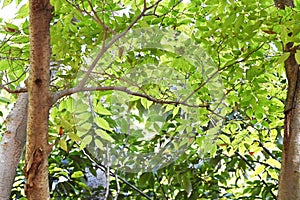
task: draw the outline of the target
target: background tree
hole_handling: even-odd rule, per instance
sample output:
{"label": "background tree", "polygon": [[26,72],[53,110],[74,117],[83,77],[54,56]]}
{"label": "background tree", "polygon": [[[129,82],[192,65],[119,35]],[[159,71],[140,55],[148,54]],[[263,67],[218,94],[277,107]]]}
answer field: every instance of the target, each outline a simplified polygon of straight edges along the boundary
{"label": "background tree", "polygon": [[[23,148],[27,117],[26,91],[29,97],[27,148],[25,170],[28,199],[44,199],[50,195],[54,198],[62,197],[66,198],[85,197],[93,193],[84,183],[84,168],[88,167],[93,172],[98,168],[105,169],[88,154],[84,154],[82,143],[88,143],[76,129],[71,110],[73,97],[67,97],[74,92],[83,91],[88,82],[83,78],[79,84],[74,81],[84,63],[84,58],[88,56],[97,45],[102,44],[101,50],[106,51],[110,48],[109,41],[116,41],[131,29],[150,27],[165,27],[184,33],[198,43],[213,59],[221,76],[225,90],[223,116],[224,124],[214,144],[206,142],[208,135],[198,127],[195,141],[180,157],[175,163],[153,172],[132,174],[109,169],[111,181],[106,189],[107,195],[122,198],[211,199],[219,198],[238,199],[276,199],[278,187],[278,177],[281,159],[281,148],[284,152],[279,194],[279,199],[299,199],[299,150],[297,124],[298,98],[288,98],[299,96],[290,89],[296,87],[287,68],[289,85],[287,105],[284,110],[285,93],[287,86],[284,72],[290,63],[296,67],[298,62],[299,5],[295,1],[293,6],[288,2],[266,1],[192,1],[188,2],[174,1],[117,1],[109,2],[87,1],[58,1],[53,1],[52,18],[50,24],[46,23],[50,11],[47,2],[31,1],[29,7],[25,4],[18,12],[16,18],[23,18],[28,16],[27,8],[31,8],[31,14],[43,10],[38,22],[44,25],[35,27],[35,21],[23,20],[20,27],[6,21],[1,21],[1,58],[0,67],[2,80],[1,85],[1,100],[4,108],[9,109],[14,101],[18,100],[6,121],[6,128],[2,126],[4,133],[1,144],[0,177],[1,198],[7,199],[13,182],[14,173]],[[119,78],[115,76],[104,76],[103,84],[98,89],[98,99],[111,94],[103,92],[104,86],[113,85]],[[24,183],[22,175],[18,172],[12,194],[12,198],[20,198],[24,195],[20,189]],[[47,142],[61,148],[54,148],[49,159],[50,187],[55,190],[48,193],[46,159],[52,147]],[[34,60],[34,36],[42,36],[39,49],[42,55]],[[125,69],[136,66],[134,54],[128,54],[124,64]],[[47,33],[48,24],[51,30],[51,56],[47,58],[49,48]],[[35,87],[44,87],[43,101],[38,100],[34,95],[42,95],[41,91],[37,94]],[[26,88],[24,82],[27,77],[29,62],[29,43],[31,43],[30,73]],[[210,102],[201,89],[195,96],[205,102]],[[49,66],[50,58],[56,77],[50,81]],[[191,80],[193,88],[198,88],[202,81],[196,78]],[[160,91],[154,89],[149,91],[158,96]],[[44,30],[44,34],[32,34],[40,29]],[[50,105],[49,130],[47,132],[48,114]],[[160,52],[150,52],[159,57],[164,55]],[[41,188],[35,184],[36,180],[43,183]],[[135,100],[136,105],[142,104],[140,99]],[[2,116],[6,118],[7,112],[1,111]],[[157,64],[151,58],[147,63]],[[28,41],[29,27],[32,35]],[[113,122],[104,117],[113,127]],[[4,6],[11,1],[3,1]],[[38,124],[35,119],[44,121]],[[283,134],[286,140],[282,144]],[[38,113],[41,117],[33,116]],[[209,150],[207,155],[204,149]]]}

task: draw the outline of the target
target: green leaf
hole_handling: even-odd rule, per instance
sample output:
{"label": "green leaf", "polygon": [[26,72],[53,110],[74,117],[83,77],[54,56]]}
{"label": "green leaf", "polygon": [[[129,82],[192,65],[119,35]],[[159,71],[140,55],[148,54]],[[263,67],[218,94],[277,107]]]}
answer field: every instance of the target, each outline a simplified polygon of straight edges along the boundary
{"label": "green leaf", "polygon": [[95,133],[103,139],[108,140],[106,141],[114,142],[114,139],[107,133],[105,133],[107,132],[100,129],[96,129],[98,130],[95,130]]}
{"label": "green leaf", "polygon": [[8,5],[12,3],[13,0],[4,0],[3,3],[2,9],[3,8]]}
{"label": "green leaf", "polygon": [[152,101],[148,101],[147,99],[143,98],[141,99],[141,103],[145,109],[149,109],[150,107],[153,103]]}
{"label": "green leaf", "polygon": [[94,108],[95,112],[101,115],[112,115],[112,113],[101,105],[102,104],[96,104],[98,105]]}
{"label": "green leaf", "polygon": [[5,103],[11,103],[11,100],[5,97],[0,97],[0,102]]}
{"label": "green leaf", "polygon": [[69,130],[73,129],[73,125],[66,120],[62,117],[60,118],[61,122],[61,126],[65,129]]}
{"label": "green leaf", "polygon": [[253,175],[254,176],[256,176],[262,173],[266,167],[265,165],[260,165],[256,167],[254,172]]}
{"label": "green leaf", "polygon": [[287,60],[290,54],[289,52],[285,52],[278,58],[277,63],[279,65],[283,64],[285,60]]}
{"label": "green leaf", "polygon": [[10,69],[11,63],[11,62],[7,60],[3,60],[1,61],[0,62],[0,71],[7,70],[9,67]]}
{"label": "green leaf", "polygon": [[85,136],[82,140],[82,143],[85,145],[89,145],[90,144],[92,140],[92,136],[90,135]]}
{"label": "green leaf", "polygon": [[192,193],[192,188],[193,190],[192,185],[190,179],[186,176],[182,176],[182,186],[187,193],[190,194],[191,191]]}
{"label": "green leaf", "polygon": [[103,144],[99,139],[95,139],[95,143],[96,145],[99,149],[104,151],[105,150]]}
{"label": "green leaf", "polygon": [[80,178],[84,176],[83,172],[81,171],[76,171],[72,173],[71,178]]}
{"label": "green leaf", "polygon": [[76,126],[77,133],[79,137],[81,137],[86,134],[87,134],[90,129],[91,129],[92,125],[91,123],[85,123],[85,124],[78,126]]}
{"label": "green leaf", "polygon": [[280,169],[281,165],[282,164],[278,161],[272,158],[270,158],[265,162],[268,163],[270,166],[275,167],[279,169]]}
{"label": "green leaf", "polygon": [[51,6],[52,4],[56,12],[60,10],[62,6],[62,1],[60,0],[50,0]]}
{"label": "green leaf", "polygon": [[95,123],[101,128],[103,129],[111,132],[111,127],[110,127],[108,122],[104,119],[99,117],[98,117],[94,119]]}
{"label": "green leaf", "polygon": [[70,138],[72,140],[76,142],[82,141],[81,140],[81,138],[77,135],[73,133],[68,133],[68,135]]}
{"label": "green leaf", "polygon": [[221,142],[225,142],[225,144],[230,144],[231,143],[229,137],[223,134],[218,137],[223,141]]}
{"label": "green leaf", "polygon": [[16,19],[20,18],[24,18],[28,16],[29,14],[29,10],[28,3],[25,4],[21,7],[17,13]]}
{"label": "green leaf", "polygon": [[296,50],[295,57],[297,64],[300,64],[300,50]]}
{"label": "green leaf", "polygon": [[179,106],[176,106],[173,110],[172,112],[173,116],[173,117],[177,115],[179,111]]}
{"label": "green leaf", "polygon": [[58,143],[59,147],[65,151],[66,151],[67,153],[68,149],[67,143],[65,139],[60,139]]}

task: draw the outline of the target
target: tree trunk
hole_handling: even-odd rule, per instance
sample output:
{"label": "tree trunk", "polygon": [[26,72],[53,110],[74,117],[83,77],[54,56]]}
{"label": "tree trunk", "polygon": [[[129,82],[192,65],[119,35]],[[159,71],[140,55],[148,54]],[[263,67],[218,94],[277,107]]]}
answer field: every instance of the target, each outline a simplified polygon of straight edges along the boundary
{"label": "tree trunk", "polygon": [[25,161],[24,172],[27,180],[25,190],[28,199],[32,199],[41,200],[50,199],[48,177],[48,157],[51,151],[51,147],[48,143],[48,123],[49,111],[52,101],[52,95],[49,89],[49,83],[50,75],[49,70],[50,48],[50,34],[51,6],[49,0],[32,0],[29,2],[30,14],[30,71],[27,85],[28,91],[28,112],[27,137]]}
{"label": "tree trunk", "polygon": [[[299,46],[293,47],[294,43],[287,43],[285,47],[284,51],[291,53],[285,63],[286,74],[288,81],[288,91],[287,95],[285,111],[284,132],[284,139],[282,155],[282,163],[280,175],[278,197],[279,200],[296,200],[300,199],[300,74],[299,65],[296,61],[295,57],[295,53]],[[275,0],[275,4],[278,8],[283,9],[287,6],[294,7],[294,3],[293,0]],[[292,36],[293,32],[289,34]]]}
{"label": "tree trunk", "polygon": [[300,75],[299,66],[296,61],[295,56],[295,49],[287,49],[290,53],[289,58],[285,62],[286,73],[288,78],[289,85],[287,98],[286,103],[284,129],[284,141],[282,155],[282,163],[280,175],[278,197],[279,200],[283,200],[300,199]]}
{"label": "tree trunk", "polygon": [[0,144],[0,200],[6,200],[10,198],[11,191],[14,180],[16,174],[16,170],[22,155],[24,148],[26,140],[26,133],[27,113],[28,97],[27,92],[19,95],[16,103],[13,109],[9,115],[6,120],[6,131],[4,135]]}

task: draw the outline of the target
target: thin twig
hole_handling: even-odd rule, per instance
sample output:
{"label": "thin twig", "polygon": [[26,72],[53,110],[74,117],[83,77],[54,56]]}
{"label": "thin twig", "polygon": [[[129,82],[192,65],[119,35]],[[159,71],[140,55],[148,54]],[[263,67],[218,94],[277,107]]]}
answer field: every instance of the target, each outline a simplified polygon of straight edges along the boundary
{"label": "thin twig", "polygon": [[[255,170],[255,169],[251,164],[250,162],[249,164],[249,161],[236,151],[235,150],[235,154],[241,158],[254,172]],[[266,180],[263,180],[261,176],[259,174],[257,175],[261,181],[266,187],[267,188],[269,188],[269,185],[264,181]],[[277,198],[276,196],[271,189],[270,187],[270,190],[269,190],[274,199],[276,200]]]}
{"label": "thin twig", "polygon": [[[153,199],[150,197],[135,186],[130,183],[126,180],[118,175],[114,173],[110,170],[109,171],[110,175],[115,176],[124,183],[137,192],[144,197],[149,200]],[[107,167],[101,164],[100,164],[92,158],[91,157],[83,148],[83,152],[85,156],[86,155],[89,160],[93,163],[100,169],[105,172],[107,169]]]}
{"label": "thin twig", "polygon": [[106,168],[106,190],[105,199],[108,199],[110,187],[110,157],[108,143],[106,146],[107,152],[106,150],[106,155],[108,162]]}
{"label": "thin twig", "polygon": [[192,92],[191,93],[188,97],[185,98],[183,102],[185,102],[189,99],[205,85],[215,76],[222,71],[229,68],[230,67],[235,65],[236,64],[246,61],[251,55],[252,54],[261,48],[262,48],[262,47],[265,43],[264,41],[259,47],[252,51],[248,53],[245,57],[241,59],[237,59],[235,62],[225,66],[211,74],[211,76],[207,78],[208,79],[203,82]]}
{"label": "thin twig", "polygon": [[81,81],[78,86],[78,88],[83,88],[90,75],[100,59],[104,54],[111,46],[128,32],[137,22],[140,19],[144,16],[145,12],[153,7],[163,0],[158,0],[156,3],[146,8],[144,4],[144,8],[141,12],[130,24],[124,31],[119,34],[118,34],[106,45],[102,46],[102,48],[100,52],[96,57],[87,71],[85,76]]}
{"label": "thin twig", "polygon": [[120,192],[120,184],[119,183],[117,174],[115,174],[116,188],[117,186],[116,197],[115,195],[114,200],[117,200]]}

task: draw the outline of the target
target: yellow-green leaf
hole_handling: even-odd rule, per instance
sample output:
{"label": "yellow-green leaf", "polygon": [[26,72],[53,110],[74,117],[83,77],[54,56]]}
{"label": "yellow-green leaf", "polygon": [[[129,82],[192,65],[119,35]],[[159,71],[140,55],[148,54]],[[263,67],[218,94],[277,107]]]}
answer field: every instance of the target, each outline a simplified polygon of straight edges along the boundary
{"label": "yellow-green leaf", "polygon": [[95,130],[95,133],[103,139],[107,140],[108,141],[113,142],[114,140],[109,134],[104,131],[100,129],[96,129],[98,130]]}
{"label": "yellow-green leaf", "polygon": [[104,119],[99,117],[97,118],[94,119],[94,120],[97,125],[101,128],[108,131],[111,131],[111,129],[108,122]]}
{"label": "yellow-green leaf", "polygon": [[59,140],[58,144],[60,148],[67,152],[68,150],[67,144],[66,140],[62,139],[60,140]]}
{"label": "yellow-green leaf", "polygon": [[284,53],[278,58],[277,63],[279,65],[283,64],[285,60],[287,60],[290,54],[289,52],[286,52]]}
{"label": "yellow-green leaf", "polygon": [[295,58],[297,63],[300,64],[300,50],[297,50],[295,54]]}
{"label": "yellow-green leaf", "polygon": [[82,144],[83,143],[87,145],[90,144],[92,140],[92,136],[90,135],[85,136],[82,140]]}
{"label": "yellow-green leaf", "polygon": [[73,129],[73,125],[66,120],[62,117],[60,117],[61,123],[61,125],[63,128],[68,130]]}
{"label": "yellow-green leaf", "polygon": [[97,105],[94,110],[95,110],[95,112],[101,115],[112,115],[112,113],[101,105],[102,104],[97,104]]}
{"label": "yellow-green leaf", "polygon": [[73,133],[68,133],[68,137],[69,136],[71,140],[78,142],[81,141],[81,138],[77,135]]}
{"label": "yellow-green leaf", "polygon": [[265,167],[265,165],[258,165],[260,166],[256,167],[253,175],[255,176],[262,173],[264,171]]}
{"label": "yellow-green leaf", "polygon": [[281,165],[280,162],[272,158],[270,158],[265,162],[267,163],[273,167],[275,167],[279,169],[280,169]]}
{"label": "yellow-green leaf", "polygon": [[148,100],[144,98],[142,98],[141,101],[141,103],[145,109],[149,109],[149,108],[153,103],[153,102]]}
{"label": "yellow-green leaf", "polygon": [[104,148],[103,144],[100,140],[96,139],[95,138],[95,143],[97,147],[101,150],[104,150]]}
{"label": "yellow-green leaf", "polygon": [[174,108],[172,113],[173,115],[173,117],[177,115],[179,110],[179,107],[178,106]]}
{"label": "yellow-green leaf", "polygon": [[81,171],[75,171],[71,176],[71,178],[79,178],[84,176],[83,172]]}

